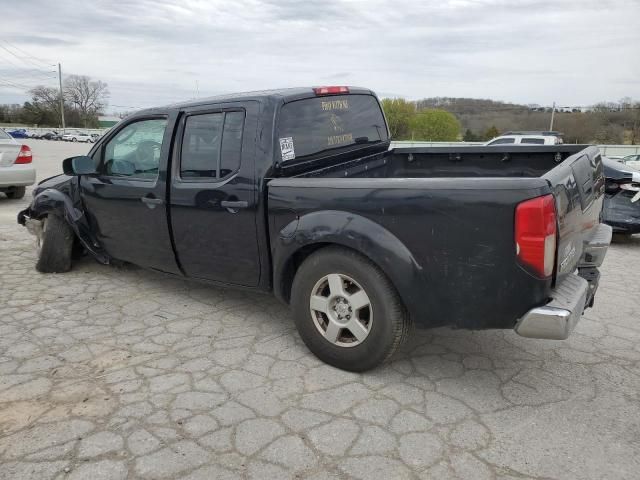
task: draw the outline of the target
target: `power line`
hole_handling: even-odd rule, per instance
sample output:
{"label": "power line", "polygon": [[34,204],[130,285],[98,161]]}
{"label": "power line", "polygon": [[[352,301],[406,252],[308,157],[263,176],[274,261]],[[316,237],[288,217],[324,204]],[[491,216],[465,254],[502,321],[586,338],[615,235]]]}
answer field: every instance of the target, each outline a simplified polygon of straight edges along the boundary
{"label": "power line", "polygon": [[41,59],[30,54],[21,48],[11,43],[6,40],[3,40],[4,43],[10,46],[15,50],[19,51],[20,52],[28,58],[35,60],[41,64],[47,67],[55,67],[55,64],[46,60]]}
{"label": "power line", "polygon": [[[30,63],[22,57],[13,52],[2,44],[0,44],[0,48],[1,48],[7,52],[11,55],[20,60],[26,63]],[[43,68],[41,66],[37,65],[35,65],[39,68]]]}
{"label": "power line", "polygon": [[31,88],[33,88],[25,85],[23,85],[17,84],[10,81],[6,80],[0,78],[0,86],[17,89],[23,91],[27,94]]}
{"label": "power line", "polygon": [[[6,57],[4,57],[7,62],[11,64],[15,67],[21,70],[32,72],[31,75],[42,75],[46,76],[54,71],[52,70],[42,70],[41,68],[37,68],[29,67],[25,68],[24,66],[19,65],[12,60]],[[4,50],[13,56],[20,60],[25,61],[2,45],[0,43],[0,48]]]}
{"label": "power line", "polygon": [[2,57],[7,62],[20,71],[24,71],[26,75],[37,77],[38,76],[48,78],[50,74],[55,72],[53,70],[49,71],[44,71],[30,68],[26,68],[17,64],[6,57]]}

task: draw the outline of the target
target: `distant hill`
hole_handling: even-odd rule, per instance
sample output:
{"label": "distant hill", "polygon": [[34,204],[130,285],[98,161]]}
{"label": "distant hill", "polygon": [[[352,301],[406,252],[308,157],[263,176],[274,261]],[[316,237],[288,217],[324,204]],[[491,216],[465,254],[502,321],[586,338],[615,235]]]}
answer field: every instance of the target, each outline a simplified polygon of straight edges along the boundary
{"label": "distant hill", "polygon": [[459,115],[469,114],[473,115],[482,113],[503,111],[508,112],[523,112],[540,107],[537,105],[524,105],[509,103],[488,99],[463,98],[459,97],[433,97],[415,101],[418,109],[431,108],[440,108]]}

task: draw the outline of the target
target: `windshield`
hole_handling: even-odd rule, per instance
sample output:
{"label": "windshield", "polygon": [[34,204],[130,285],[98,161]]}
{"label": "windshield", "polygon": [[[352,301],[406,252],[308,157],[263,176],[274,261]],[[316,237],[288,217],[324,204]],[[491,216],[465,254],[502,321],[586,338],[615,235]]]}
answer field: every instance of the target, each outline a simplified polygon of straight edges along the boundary
{"label": "windshield", "polygon": [[315,157],[337,150],[351,150],[375,142],[388,142],[388,132],[380,106],[376,98],[370,95],[339,95],[318,97],[295,101],[285,104],[280,113],[278,129],[278,139],[282,161]]}

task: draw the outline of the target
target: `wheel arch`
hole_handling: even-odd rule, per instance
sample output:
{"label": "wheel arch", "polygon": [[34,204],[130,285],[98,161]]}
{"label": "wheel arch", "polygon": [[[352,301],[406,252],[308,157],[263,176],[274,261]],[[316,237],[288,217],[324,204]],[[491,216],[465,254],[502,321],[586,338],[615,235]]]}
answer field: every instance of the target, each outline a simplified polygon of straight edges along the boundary
{"label": "wheel arch", "polygon": [[91,231],[83,211],[75,205],[73,200],[66,193],[52,188],[48,188],[38,193],[34,198],[28,210],[20,213],[18,217],[18,222],[24,225],[26,212],[31,219],[41,220],[48,215],[54,215],[58,216],[68,223],[75,235],[75,239],[101,263],[106,264],[110,263],[110,258],[102,248]]}
{"label": "wheel arch", "polygon": [[[419,299],[419,295],[424,293],[424,281],[422,269],[404,243],[383,226],[365,217],[348,212],[334,211],[319,211],[299,217],[295,226],[288,225],[283,228],[276,241],[273,258],[274,265],[273,278],[274,294],[282,301],[289,304],[293,280],[301,264],[312,254],[321,249],[331,246],[337,246],[351,250],[365,257],[380,269],[389,279],[409,312]],[[296,231],[291,234],[292,227]]]}

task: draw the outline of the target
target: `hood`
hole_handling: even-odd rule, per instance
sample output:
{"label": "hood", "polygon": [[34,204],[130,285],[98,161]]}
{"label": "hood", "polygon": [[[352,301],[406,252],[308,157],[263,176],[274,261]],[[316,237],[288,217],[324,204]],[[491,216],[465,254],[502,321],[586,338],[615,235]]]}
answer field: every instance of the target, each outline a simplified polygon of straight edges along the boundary
{"label": "hood", "polygon": [[63,174],[60,174],[40,181],[33,191],[33,195],[34,197],[38,194],[44,190],[52,188],[56,190],[65,191],[68,189],[68,186],[75,177]]}

